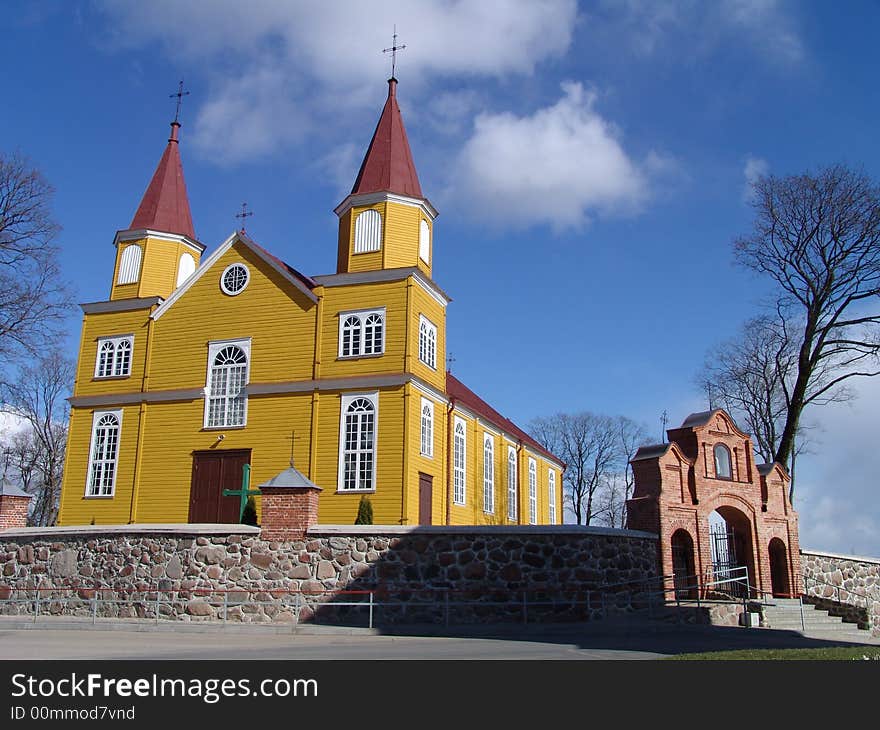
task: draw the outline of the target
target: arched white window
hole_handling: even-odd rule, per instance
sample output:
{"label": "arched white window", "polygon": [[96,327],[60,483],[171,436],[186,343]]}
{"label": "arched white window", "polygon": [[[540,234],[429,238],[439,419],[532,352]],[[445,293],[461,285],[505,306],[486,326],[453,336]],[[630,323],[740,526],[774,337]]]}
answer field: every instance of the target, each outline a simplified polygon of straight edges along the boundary
{"label": "arched white window", "polygon": [[378,354],[382,352],[383,329],[383,317],[378,313],[373,313],[366,316],[364,320],[364,341],[363,354],[367,355],[372,354]]}
{"label": "arched white window", "polygon": [[339,357],[360,357],[370,355],[381,355],[384,351],[384,327],[385,311],[384,307],[377,309],[340,313]]}
{"label": "arched white window", "polygon": [[99,338],[98,345],[95,372],[95,378],[125,377],[130,375],[133,343],[133,335],[117,337]]}
{"label": "arched white window", "polygon": [[119,441],[122,411],[113,411],[111,412],[96,412],[93,417],[93,424],[88,475],[85,496],[90,497],[99,497],[112,496],[114,492],[119,445]]}
{"label": "arched white window", "polygon": [[420,220],[419,237],[419,256],[426,264],[430,264],[430,229],[427,222],[423,219]]}
{"label": "arched white window", "polygon": [[548,494],[549,520],[550,524],[556,524],[557,520],[556,511],[556,505],[557,501],[556,496],[556,472],[551,469],[548,472]]}
{"label": "arched white window", "polygon": [[368,396],[344,396],[342,404],[342,431],[340,441],[340,476],[338,488],[342,491],[365,490],[375,490],[376,418],[378,395]]}
{"label": "arched white window", "polygon": [[732,479],[732,466],[730,450],[723,444],[717,444],[713,449],[715,465],[715,478]]}
{"label": "arched white window", "polygon": [[245,351],[245,345],[217,343],[209,348],[210,356],[210,367],[208,383],[206,422],[205,426],[209,428],[237,426],[244,426],[246,422],[246,406],[247,402],[246,389],[248,377],[248,357]]}
{"label": "arched white window", "polygon": [[507,475],[507,483],[508,519],[511,521],[517,521],[517,469],[516,452],[514,447],[510,446],[508,448]]}
{"label": "arched white window", "polygon": [[466,437],[465,424],[463,420],[456,417],[454,423],[454,470],[454,487],[453,500],[456,505],[464,505],[466,502]]}
{"label": "arched white window", "polygon": [[436,338],[437,340],[436,327],[428,319],[420,314],[419,341],[419,357],[420,361],[432,368],[436,370]]}
{"label": "arched white window", "polygon": [[495,489],[494,476],[494,438],[489,434],[484,434],[484,502],[483,509],[485,513],[494,514]]}
{"label": "arched white window", "polygon": [[126,247],[123,251],[121,255],[117,280],[117,284],[128,284],[137,282],[139,278],[142,256],[142,249],[138,244],[133,244]]}
{"label": "arched white window", "polygon": [[353,315],[344,318],[342,326],[342,338],[341,355],[347,357],[361,354],[361,319],[357,316]]}
{"label": "arched white window", "polygon": [[420,451],[422,455],[429,457],[433,457],[434,425],[434,403],[422,397],[421,402],[421,428]]}
{"label": "arched white window", "polygon": [[179,260],[178,271],[176,286],[180,286],[196,269],[194,257],[190,254],[184,251]]}
{"label": "arched white window", "polygon": [[362,253],[376,251],[381,249],[382,225],[381,216],[377,210],[366,210],[359,214],[355,221],[355,232],[354,253]]}
{"label": "arched white window", "polygon": [[529,460],[529,511],[529,524],[537,524],[537,468],[535,460],[531,458]]}

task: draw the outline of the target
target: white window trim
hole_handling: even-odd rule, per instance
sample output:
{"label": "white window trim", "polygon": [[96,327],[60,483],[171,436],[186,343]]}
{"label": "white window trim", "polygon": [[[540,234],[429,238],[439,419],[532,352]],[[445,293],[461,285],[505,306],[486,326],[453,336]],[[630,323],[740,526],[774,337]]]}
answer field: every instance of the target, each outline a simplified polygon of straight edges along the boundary
{"label": "white window trim", "polygon": [[552,468],[548,470],[548,492],[549,498],[548,502],[549,518],[550,524],[557,524],[557,515],[556,511],[557,506],[556,493],[556,472]]}
{"label": "white window trim", "polygon": [[[453,420],[453,503],[458,506],[465,506],[467,493],[466,479],[467,475],[467,424],[463,418],[455,416]],[[456,467],[455,460],[455,455],[458,443],[457,438],[457,429],[460,424],[463,430],[462,451],[462,467],[460,470]],[[461,498],[459,498],[455,488],[455,478],[459,472],[461,475]]]}
{"label": "white window trim", "polygon": [[[233,262],[224,269],[221,275],[219,284],[222,292],[229,296],[237,296],[247,289],[251,280],[251,273],[249,268],[242,262]],[[227,273],[234,267],[239,267],[243,268],[246,274],[246,279],[242,288],[237,291],[233,291],[227,288],[225,284],[225,278]]]}
{"label": "white window trim", "polygon": [[[343,394],[341,398],[340,421],[338,447],[338,464],[337,493],[347,494],[360,493],[376,493],[376,485],[378,444],[379,405],[379,391]],[[373,487],[368,489],[344,489],[345,427],[346,411],[354,400],[365,399],[370,400],[374,408],[373,439],[372,478]]]}
{"label": "white window trim", "polygon": [[[483,487],[484,491],[483,500],[483,511],[487,514],[495,514],[495,442],[492,434],[484,431],[483,446]],[[489,446],[491,461],[486,460],[487,450],[487,444]]]}
{"label": "white window trim", "polygon": [[537,461],[533,458],[529,457],[528,464],[529,492],[529,524],[537,524],[537,494],[538,488],[537,481]]}
{"label": "white window trim", "polygon": [[[134,334],[126,334],[128,335],[107,336],[97,338],[97,346],[94,373],[94,378],[103,380],[107,379],[122,378],[127,378],[131,376],[132,365],[134,350]],[[128,371],[124,374],[116,375],[112,374],[116,366],[116,361],[119,351],[119,343],[126,340],[130,343],[130,354]],[[102,344],[109,341],[114,344],[114,351],[110,375],[99,375],[99,369],[101,354],[101,348]]]}
{"label": "white window trim", "polygon": [[[110,410],[94,411],[93,417],[89,447],[89,454],[84,495],[85,499],[108,499],[115,497],[115,488],[116,478],[118,474],[120,449],[122,437],[122,420],[123,412],[121,408],[114,410]],[[118,424],[118,432],[117,445],[114,461],[114,469],[110,495],[92,494],[89,493],[94,456],[96,428],[98,421],[104,416],[109,414],[113,415],[117,418]]]}
{"label": "white window trim", "polygon": [[[216,430],[244,428],[247,424],[248,414],[248,397],[247,386],[250,380],[251,350],[251,338],[246,338],[212,341],[208,343],[208,352],[204,395],[203,430]],[[208,426],[209,411],[211,376],[211,371],[214,358],[226,346],[236,346],[243,350],[246,358],[245,384],[245,396],[243,421],[242,425]]]}
{"label": "white window trim", "polygon": [[[357,255],[365,253],[373,253],[381,251],[382,245],[384,221],[381,212],[373,208],[369,208],[361,211],[354,218],[353,244],[352,249],[353,255]],[[376,241],[370,241],[367,237],[366,225],[369,218],[377,219],[378,223],[373,225],[372,229],[376,236]],[[362,237],[359,241],[358,235],[362,232]]]}
{"label": "white window trim", "polygon": [[[429,367],[433,370],[437,369],[436,362],[437,364],[438,348],[437,327],[426,317],[422,313],[419,316],[419,344],[418,353],[419,361]],[[423,324],[427,326],[429,332],[433,332],[433,342],[434,346],[433,357],[434,361],[433,364],[422,358],[422,349],[421,345],[422,329]],[[425,350],[427,351],[427,342],[431,341],[427,339]]]}
{"label": "white window trim", "polygon": [[[420,428],[420,454],[428,458],[433,458],[434,452],[435,424],[435,410],[433,401],[423,397],[422,396],[420,404],[419,418]],[[423,420],[423,413],[426,407],[430,410],[430,438],[424,440],[423,433],[424,429]],[[427,442],[427,448],[423,447],[426,440]]]}
{"label": "white window trim", "polygon": [[[518,519],[518,467],[516,456],[516,449],[512,446],[508,446],[508,454],[506,463],[507,485],[508,513],[508,520],[515,521]],[[510,472],[511,455],[513,458],[513,479],[511,483]]]}
{"label": "white window trim", "polygon": [[[385,349],[387,326],[386,309],[384,306],[369,309],[341,311],[338,315],[338,342],[337,355],[338,359],[353,359],[379,357],[385,355]],[[379,353],[364,353],[365,341],[365,327],[367,318],[372,314],[376,314],[382,317],[382,333]],[[343,326],[346,319],[353,316],[359,318],[360,337],[358,354],[343,355]]]}
{"label": "white window trim", "polygon": [[[143,265],[143,247],[135,243],[125,247],[120,255],[119,267],[116,284],[119,285],[127,285],[137,283],[140,279],[141,270]],[[126,257],[130,257],[133,255],[128,253],[130,249],[137,249],[137,263],[134,267],[129,264],[127,268],[134,268],[134,271],[126,271]],[[123,280],[124,275],[127,277]]]}

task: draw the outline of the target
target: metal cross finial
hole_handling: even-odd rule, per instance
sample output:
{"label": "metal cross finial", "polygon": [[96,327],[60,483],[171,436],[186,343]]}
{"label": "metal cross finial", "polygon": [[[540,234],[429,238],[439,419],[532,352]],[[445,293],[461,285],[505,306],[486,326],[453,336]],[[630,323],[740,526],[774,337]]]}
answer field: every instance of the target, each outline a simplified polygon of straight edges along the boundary
{"label": "metal cross finial", "polygon": [[447,358],[446,360],[447,366],[447,372],[451,373],[452,371],[452,363],[456,361],[456,360],[452,354],[450,353]]}
{"label": "metal cross finial", "polygon": [[190,91],[184,91],[183,86],[184,83],[182,79],[179,83],[179,87],[177,92],[173,94],[169,95],[169,98],[177,98],[176,107],[176,111],[174,121],[175,123],[179,123],[179,115],[182,103],[182,98],[185,96],[190,94]]}
{"label": "metal cross finial", "polygon": [[295,430],[292,429],[290,438],[291,442],[290,460],[289,461],[291,467],[294,467],[294,449],[295,441],[297,438],[295,434]]}
{"label": "metal cross finial", "polygon": [[242,219],[241,233],[245,233],[245,222],[246,218],[251,216],[254,214],[253,211],[247,211],[248,204],[246,202],[242,202],[242,211],[238,213],[233,217]]}
{"label": "metal cross finial", "polygon": [[392,71],[391,78],[395,78],[396,60],[396,52],[405,49],[406,45],[397,46],[397,40],[396,25],[395,23],[393,33],[393,42],[392,47],[383,49],[383,53],[392,53]]}
{"label": "metal cross finial", "polygon": [[664,409],[661,415],[661,424],[662,432],[661,436],[663,443],[666,443],[667,436],[666,431],[669,419],[668,418],[668,412]]}

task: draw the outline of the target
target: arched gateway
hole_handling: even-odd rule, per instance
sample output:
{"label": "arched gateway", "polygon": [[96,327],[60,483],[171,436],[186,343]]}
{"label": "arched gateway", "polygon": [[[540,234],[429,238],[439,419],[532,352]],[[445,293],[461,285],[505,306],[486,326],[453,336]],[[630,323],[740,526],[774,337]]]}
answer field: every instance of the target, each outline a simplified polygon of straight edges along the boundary
{"label": "arched gateway", "polygon": [[779,464],[755,465],[750,436],[740,431],[725,410],[716,410],[689,415],[680,428],[669,430],[666,444],[641,447],[631,461],[635,479],[634,496],[627,503],[627,528],[658,533],[660,573],[672,577],[679,597],[688,592],[684,585],[700,585],[703,591],[741,593],[742,583],[733,579],[747,576],[750,596],[791,595],[800,592],[800,572],[797,516],[788,498],[789,477]]}

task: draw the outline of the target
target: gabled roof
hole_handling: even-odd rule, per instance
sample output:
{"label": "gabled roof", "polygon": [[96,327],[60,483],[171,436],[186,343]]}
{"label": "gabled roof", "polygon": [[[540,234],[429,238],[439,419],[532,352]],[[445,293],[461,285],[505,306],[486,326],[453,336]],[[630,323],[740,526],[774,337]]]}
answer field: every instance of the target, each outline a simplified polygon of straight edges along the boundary
{"label": "gabled roof", "polygon": [[391,192],[415,198],[423,198],[402,118],[396,98],[396,90],[397,80],[392,77],[388,82],[389,86],[387,99],[368,149],[350,194],[361,194],[377,192]]}
{"label": "gabled roof", "polygon": [[317,297],[311,290],[318,285],[315,281],[298,271],[270,253],[242,232],[237,231],[232,234],[206,259],[202,261],[198,269],[179,288],[150,315],[154,320],[160,317],[213,266],[216,261],[237,242],[242,243],[305,295],[312,303],[317,302]]}
{"label": "gabled roof", "polygon": [[672,429],[667,433],[673,433],[685,429],[703,427],[710,423],[713,418],[717,415],[723,416],[730,424],[736,433],[743,437],[749,437],[749,435],[740,429],[730,414],[721,407],[706,411],[693,413],[689,415],[678,429]]}
{"label": "gabled roof", "polygon": [[674,441],[670,441],[662,444],[656,444],[640,446],[637,450],[630,463],[638,461],[660,458],[664,456],[672,449],[676,452],[679,458],[689,463],[693,463],[682,450],[680,446]]}
{"label": "gabled roof", "polygon": [[511,421],[503,416],[447,371],[446,376],[446,390],[448,396],[489,423],[508,434],[520,440],[532,449],[564,467],[564,462],[545,448],[537,441]]}
{"label": "gabled roof", "polygon": [[0,481],[0,496],[21,497],[25,497],[29,499],[33,499],[34,495],[28,493],[18,486],[9,481],[4,475]]}
{"label": "gabled roof", "polygon": [[261,489],[266,487],[273,488],[308,488],[322,491],[322,488],[317,485],[309,479],[292,465],[259,486]]}
{"label": "gabled roof", "polygon": [[755,465],[760,476],[765,477],[769,475],[774,469],[778,469],[785,480],[790,478],[785,468],[777,462],[772,462],[770,463],[761,464]]}
{"label": "gabled roof", "polygon": [[131,223],[129,229],[148,229],[183,235],[195,241],[195,237],[181,161],[177,135],[180,124],[176,121],[171,124],[171,134],[164,152]]}

